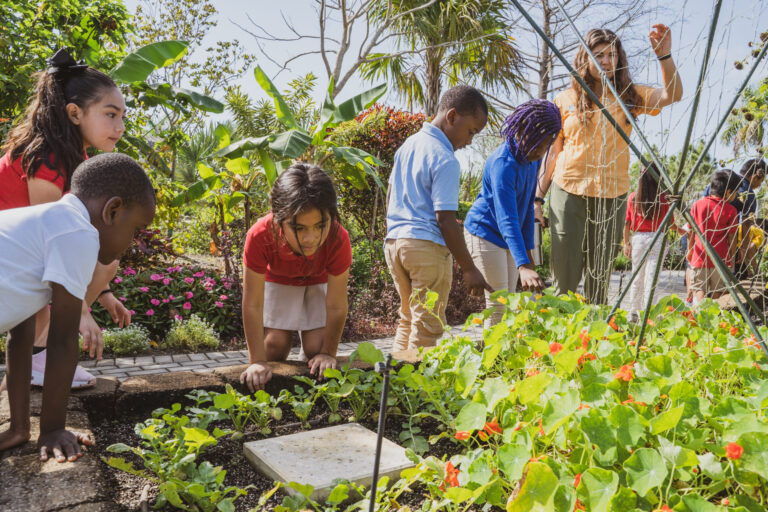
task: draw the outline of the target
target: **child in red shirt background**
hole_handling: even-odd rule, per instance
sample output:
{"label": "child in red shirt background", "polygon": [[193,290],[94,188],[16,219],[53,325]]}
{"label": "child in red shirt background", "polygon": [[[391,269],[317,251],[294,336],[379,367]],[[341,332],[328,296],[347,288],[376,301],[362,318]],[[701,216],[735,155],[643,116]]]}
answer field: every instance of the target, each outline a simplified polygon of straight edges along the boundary
{"label": "child in red shirt background", "polygon": [[[728,266],[732,268],[736,245],[736,232],[738,225],[738,212],[730,203],[737,197],[741,178],[728,169],[716,172],[713,176],[710,187],[710,195],[698,200],[693,204],[691,212],[695,222],[717,254]],[[693,293],[694,304],[697,304],[707,296],[716,299],[723,294],[724,284],[711,259],[706,253],[703,244],[695,232],[691,231],[688,257],[692,270],[690,288]]]}
{"label": "child in red shirt background", "polygon": [[[65,50],[60,50],[48,61],[49,69],[38,73],[34,95],[24,115],[11,131],[3,148],[5,153],[0,161],[0,210],[27,206],[56,201],[69,190],[71,177],[75,169],[86,157],[85,149],[92,147],[104,152],[112,152],[124,131],[125,101],[114,81],[105,74],[73,59]],[[90,352],[90,356],[100,359],[103,346],[101,330],[89,313],[89,306],[96,298],[110,314],[113,321],[121,327],[130,323],[130,312],[110,293],[109,284],[119,264],[115,261],[108,265],[98,264],[83,303],[79,330],[83,338],[83,347]],[[50,316],[47,306],[36,315],[35,347],[45,347]],[[46,358],[45,351],[39,351],[33,358],[33,384],[42,385]],[[92,386],[96,379],[81,367],[77,367],[72,387]]]}
{"label": "child in red shirt background", "polygon": [[[640,176],[637,189],[629,195],[627,202],[627,210],[623,235],[624,243],[624,254],[632,260],[633,270],[638,267],[643,256],[650,246],[653,239],[669,210],[670,205],[666,195],[661,191],[657,181],[647,169],[643,169]],[[651,288],[655,268],[659,258],[663,258],[661,251],[662,241],[660,237],[653,246],[630,287],[629,298],[630,305],[628,309],[631,317],[635,322],[642,305],[647,303]],[[682,233],[682,230],[672,223],[669,228]],[[657,167],[652,163],[651,168],[658,173]]]}
{"label": "child in red shirt background", "polygon": [[352,254],[348,232],[340,225],[335,188],[330,177],[319,167],[306,164],[294,164],[278,177],[271,192],[271,212],[254,223],[247,233],[244,251],[243,324],[251,364],[239,377],[252,391],[263,389],[273,373],[267,362],[285,360],[290,353],[293,331],[299,331],[303,351],[312,375],[322,379],[325,369],[336,367],[336,353],[347,315],[347,283]]}

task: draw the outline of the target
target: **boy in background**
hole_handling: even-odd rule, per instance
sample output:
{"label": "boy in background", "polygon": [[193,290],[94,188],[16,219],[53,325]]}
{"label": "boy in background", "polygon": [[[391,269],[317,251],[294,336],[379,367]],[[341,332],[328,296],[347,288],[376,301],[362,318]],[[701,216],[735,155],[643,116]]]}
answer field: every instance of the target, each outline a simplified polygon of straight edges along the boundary
{"label": "boy in background", "polygon": [[[431,123],[425,123],[420,131],[407,139],[396,153],[392,172],[389,180],[385,258],[401,300],[400,317],[393,347],[395,351],[433,346],[441,334],[445,323],[445,309],[452,281],[452,255],[462,268],[464,279],[470,294],[480,296],[485,290],[493,291],[474,263],[466,247],[461,228],[456,219],[458,204],[460,177],[460,164],[453,153],[471,143],[474,136],[484,128],[488,117],[487,102],[476,88],[461,85],[451,88],[441,98],[437,115]],[[433,313],[424,305],[427,289],[435,292],[439,295]]]}
{"label": "boy in background", "polygon": [[94,442],[85,434],[65,430],[66,407],[78,356],[78,331],[83,299],[97,261],[108,266],[129,247],[135,233],[152,223],[155,211],[155,197],[151,182],[139,164],[128,156],[114,153],[104,153],[84,161],[73,173],[70,192],[57,201],[0,212],[0,332],[9,331],[6,355],[7,388],[10,407],[10,428],[0,434],[0,451],[25,443],[30,437],[30,389],[32,350],[35,334],[35,313],[50,303],[50,324],[38,443],[41,461],[47,461],[51,452],[58,462],[73,461],[83,455],[79,444],[89,445]]}
{"label": "boy in background", "polygon": [[[728,266],[732,266],[735,250],[736,232],[738,225],[738,212],[731,202],[737,197],[741,177],[729,170],[722,170],[714,173],[709,189],[709,195],[695,202],[691,210],[692,217],[706,239],[718,255]],[[712,260],[706,253],[703,244],[694,231],[690,231],[691,240],[689,252],[689,259],[692,270],[690,288],[693,294],[693,301],[696,305],[707,296],[716,299],[723,294],[724,284]]]}

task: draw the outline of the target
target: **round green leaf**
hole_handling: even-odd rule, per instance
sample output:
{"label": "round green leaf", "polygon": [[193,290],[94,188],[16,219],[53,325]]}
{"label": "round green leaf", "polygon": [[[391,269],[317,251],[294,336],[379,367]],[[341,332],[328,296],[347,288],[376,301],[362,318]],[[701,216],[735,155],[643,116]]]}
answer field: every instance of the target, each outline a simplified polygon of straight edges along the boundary
{"label": "round green leaf", "polygon": [[516,498],[508,503],[506,508],[507,512],[551,512],[554,508],[554,494],[559,482],[557,477],[549,466],[540,462],[535,462],[528,465],[528,472],[525,477],[525,480]]}
{"label": "round green leaf", "polygon": [[619,476],[613,471],[593,467],[582,473],[580,485],[577,489],[577,494],[580,500],[590,511],[597,512],[604,512],[608,510],[611,500],[615,494],[619,483]]}
{"label": "round green leaf", "polygon": [[457,431],[468,431],[479,430],[485,425],[486,419],[486,405],[476,402],[468,402],[462,409],[456,418],[455,427]]}
{"label": "round green leaf", "polygon": [[648,448],[640,448],[634,452],[630,458],[625,461],[624,466],[627,476],[627,484],[641,496],[645,496],[650,489],[660,486],[664,481],[668,473],[666,466],[661,456],[656,450]]}

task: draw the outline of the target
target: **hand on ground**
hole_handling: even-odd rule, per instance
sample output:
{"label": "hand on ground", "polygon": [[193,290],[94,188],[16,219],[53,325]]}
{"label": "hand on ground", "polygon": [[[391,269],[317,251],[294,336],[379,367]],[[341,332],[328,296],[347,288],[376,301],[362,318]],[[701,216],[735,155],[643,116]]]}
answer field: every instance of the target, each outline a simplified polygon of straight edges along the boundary
{"label": "hand on ground", "polygon": [[463,277],[466,287],[470,295],[475,296],[482,296],[485,291],[493,292],[493,289],[487,282],[480,271],[476,267],[471,270],[464,272]]}
{"label": "hand on ground", "polygon": [[272,376],[272,368],[265,362],[258,362],[250,365],[240,376],[240,382],[247,385],[248,389],[252,392],[263,389]]}
{"label": "hand on ground", "polygon": [[310,370],[310,375],[314,376],[319,380],[323,380],[324,372],[327,368],[336,368],[337,362],[334,357],[324,353],[319,353],[307,362]]}
{"label": "hand on ground", "polygon": [[104,344],[101,330],[89,312],[82,313],[79,327],[79,331],[83,338],[83,349],[89,352],[91,358],[97,357],[98,361],[102,359],[103,346]]}
{"label": "hand on ground", "polygon": [[80,445],[90,446],[95,444],[88,434],[73,432],[64,429],[60,429],[40,435],[38,442],[40,456],[40,460],[44,462],[48,460],[50,453],[54,456],[57,462],[74,462],[83,455]]}
{"label": "hand on ground", "polygon": [[537,293],[542,291],[544,287],[544,282],[535,270],[530,266],[523,265],[519,267],[521,284],[521,288],[525,291],[537,292]]}

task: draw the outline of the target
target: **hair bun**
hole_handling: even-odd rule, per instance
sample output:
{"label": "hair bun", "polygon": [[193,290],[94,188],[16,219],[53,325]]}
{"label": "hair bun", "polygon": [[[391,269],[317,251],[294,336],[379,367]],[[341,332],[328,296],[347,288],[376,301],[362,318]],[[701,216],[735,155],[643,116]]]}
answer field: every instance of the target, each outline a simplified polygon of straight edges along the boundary
{"label": "hair bun", "polygon": [[72,72],[86,69],[88,66],[84,60],[79,61],[75,61],[66,49],[59,49],[53,56],[48,59],[48,73],[53,74],[64,71]]}

